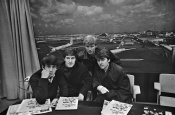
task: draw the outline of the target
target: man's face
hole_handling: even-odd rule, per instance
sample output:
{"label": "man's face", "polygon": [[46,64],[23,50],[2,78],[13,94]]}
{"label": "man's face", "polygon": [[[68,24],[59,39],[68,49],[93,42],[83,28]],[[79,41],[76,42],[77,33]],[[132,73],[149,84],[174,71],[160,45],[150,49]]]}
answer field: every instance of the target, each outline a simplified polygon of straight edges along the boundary
{"label": "man's face", "polygon": [[97,62],[100,68],[106,71],[108,67],[110,60],[106,58],[101,58],[103,59],[97,59]]}
{"label": "man's face", "polygon": [[95,46],[95,44],[89,45],[90,44],[85,44],[85,48],[87,52],[87,53],[91,55],[95,53],[96,44]]}
{"label": "man's face", "polygon": [[57,66],[55,65],[45,65],[44,69],[48,71],[49,71],[49,76],[54,76],[57,69]]}
{"label": "man's face", "polygon": [[64,60],[65,62],[66,67],[71,68],[75,65],[76,59],[76,57],[74,56],[66,56]]}

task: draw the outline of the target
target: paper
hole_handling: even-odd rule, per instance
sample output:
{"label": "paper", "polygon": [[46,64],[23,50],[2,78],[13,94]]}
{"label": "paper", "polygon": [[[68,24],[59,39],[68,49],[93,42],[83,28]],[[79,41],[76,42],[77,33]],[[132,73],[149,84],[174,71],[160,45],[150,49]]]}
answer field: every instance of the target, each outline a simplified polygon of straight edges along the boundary
{"label": "paper", "polygon": [[166,115],[164,110],[153,108],[155,107],[145,106],[144,106],[142,115]]}
{"label": "paper", "polygon": [[110,101],[104,100],[104,101],[103,105],[102,110],[110,103]]}
{"label": "paper", "polygon": [[22,113],[29,112],[33,114],[38,114],[50,112],[52,111],[50,100],[51,99],[47,99],[44,105],[43,103],[42,105],[37,103],[36,99],[34,98],[30,98],[32,99],[24,99],[17,110],[17,113]]}
{"label": "paper", "polygon": [[[110,103],[110,101],[104,100],[102,110]],[[101,113],[101,115],[105,115],[103,114]]]}
{"label": "paper", "polygon": [[6,114],[7,115],[32,115],[32,113],[30,112],[17,113],[17,109],[19,108],[20,104],[15,104],[17,105],[13,105],[9,106],[8,110]]}
{"label": "paper", "polygon": [[7,115],[15,115],[18,108],[20,104],[16,104],[18,105],[13,105],[9,106],[8,110],[6,114]]}
{"label": "paper", "polygon": [[166,111],[165,110],[165,115],[172,115],[172,112]]}
{"label": "paper", "polygon": [[78,105],[78,97],[60,97],[59,99],[55,110],[72,110],[77,109]]}
{"label": "paper", "polygon": [[120,102],[118,101],[112,100],[101,112],[101,114],[106,115],[127,115],[133,105],[125,103]]}

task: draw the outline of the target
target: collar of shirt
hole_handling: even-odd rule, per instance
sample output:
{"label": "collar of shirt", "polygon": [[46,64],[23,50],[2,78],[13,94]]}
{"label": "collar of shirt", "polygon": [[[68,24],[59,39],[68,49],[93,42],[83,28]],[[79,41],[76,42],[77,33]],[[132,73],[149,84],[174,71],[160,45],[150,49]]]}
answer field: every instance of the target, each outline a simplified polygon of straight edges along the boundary
{"label": "collar of shirt", "polygon": [[55,73],[54,75],[48,78],[48,80],[51,84],[55,76]]}

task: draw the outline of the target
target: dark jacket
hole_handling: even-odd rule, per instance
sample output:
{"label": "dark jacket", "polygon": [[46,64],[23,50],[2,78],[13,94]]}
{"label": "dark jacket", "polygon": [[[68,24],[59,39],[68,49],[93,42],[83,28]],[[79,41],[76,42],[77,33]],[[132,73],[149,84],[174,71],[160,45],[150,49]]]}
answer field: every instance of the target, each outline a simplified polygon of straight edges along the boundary
{"label": "dark jacket", "polygon": [[78,62],[82,63],[86,66],[87,66],[88,70],[92,76],[93,72],[94,74],[94,65],[97,63],[94,55],[90,55],[85,51],[87,50],[82,50],[84,51],[80,51],[78,54]]}
{"label": "dark jacket", "polygon": [[[86,50],[82,50],[84,51],[80,51],[78,54],[78,61],[80,62],[85,64],[83,65],[86,65],[89,71],[93,76],[94,72],[94,67],[97,63],[96,59],[95,59],[94,55],[89,55]],[[115,55],[110,51],[110,57],[111,61],[112,61],[117,64],[120,65],[121,65],[121,63],[120,58]],[[96,50],[100,49],[98,47],[97,46]]]}
{"label": "dark jacket", "polygon": [[81,63],[76,62],[74,66],[73,67],[69,69],[65,67],[65,63],[63,63],[62,68],[63,73],[62,74],[61,76],[63,80],[62,79],[62,84],[64,88],[64,95],[62,96],[78,96],[79,94],[80,93],[84,95],[86,97],[87,92],[92,86],[92,78],[89,73],[87,67],[85,66]]}
{"label": "dark jacket", "polygon": [[62,89],[62,85],[60,81],[61,81],[59,76],[61,73],[61,71],[59,70],[56,71],[55,76],[51,84],[48,80],[49,79],[43,78],[41,78],[41,75],[42,69],[41,69],[39,70],[32,75],[29,81],[30,84],[33,92],[33,97],[35,97],[38,103],[42,104],[45,103],[46,99],[50,98],[51,100],[55,98],[57,95],[58,88],[59,86],[61,90]]}
{"label": "dark jacket", "polygon": [[109,65],[107,72],[105,74],[104,70],[100,69],[100,68],[97,64],[95,67],[95,71],[93,81],[93,87],[97,92],[97,88],[100,84],[101,85],[107,88],[109,91],[108,93],[104,94],[106,100],[112,101],[110,100],[115,100],[123,102],[132,102],[132,95],[130,89],[130,82],[128,77],[124,71],[123,72],[123,68],[116,64],[112,62]]}

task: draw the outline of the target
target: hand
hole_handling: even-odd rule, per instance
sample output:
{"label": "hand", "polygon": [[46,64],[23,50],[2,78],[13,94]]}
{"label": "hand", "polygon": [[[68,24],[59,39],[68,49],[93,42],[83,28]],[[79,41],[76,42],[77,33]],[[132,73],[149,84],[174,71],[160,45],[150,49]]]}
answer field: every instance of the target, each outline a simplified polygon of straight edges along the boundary
{"label": "hand", "polygon": [[80,93],[79,94],[78,99],[79,101],[83,101],[84,99],[84,95]]}
{"label": "hand", "polygon": [[43,69],[41,73],[41,78],[48,78],[50,74],[50,72],[44,69]]}
{"label": "hand", "polygon": [[58,102],[58,98],[54,98],[51,103],[51,106],[54,107],[56,106]]}
{"label": "hand", "polygon": [[98,92],[99,90],[101,94],[104,94],[110,91],[105,87],[101,85],[100,84],[97,88]]}
{"label": "hand", "polygon": [[110,91],[105,87],[104,86],[101,90],[101,93],[104,94]]}

